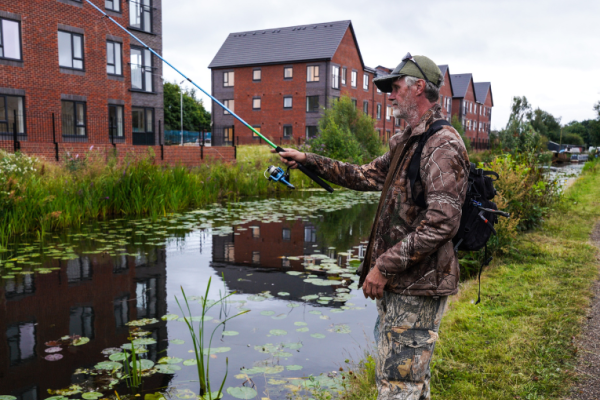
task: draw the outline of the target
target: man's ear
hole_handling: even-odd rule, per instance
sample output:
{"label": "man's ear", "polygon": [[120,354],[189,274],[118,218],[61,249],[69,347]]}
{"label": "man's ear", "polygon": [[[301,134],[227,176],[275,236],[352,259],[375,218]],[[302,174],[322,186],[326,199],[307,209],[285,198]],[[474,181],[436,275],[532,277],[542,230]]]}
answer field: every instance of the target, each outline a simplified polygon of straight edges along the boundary
{"label": "man's ear", "polygon": [[424,93],[426,86],[426,84],[424,80],[418,80],[416,83],[416,91],[415,95],[420,95]]}

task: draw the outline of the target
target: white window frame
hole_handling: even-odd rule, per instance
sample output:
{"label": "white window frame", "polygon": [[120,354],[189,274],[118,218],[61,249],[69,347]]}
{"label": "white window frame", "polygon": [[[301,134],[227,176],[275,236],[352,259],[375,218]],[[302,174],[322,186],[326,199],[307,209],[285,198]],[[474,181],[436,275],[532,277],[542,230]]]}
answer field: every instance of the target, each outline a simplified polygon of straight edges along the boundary
{"label": "white window frame", "polygon": [[[153,60],[152,53],[148,49],[140,47],[131,46],[131,57],[130,61],[131,67],[131,73],[132,77],[131,79],[132,89],[152,93],[153,91],[153,69],[152,64]],[[141,81],[141,87],[134,87],[134,83],[133,78],[134,74],[134,70],[137,66],[140,69],[142,78]],[[136,52],[140,52],[142,63],[140,64],[134,64],[133,61],[134,56],[133,55],[134,51]]]}
{"label": "white window frame", "polygon": [[[85,70],[84,49],[85,48],[84,41],[84,35],[79,33],[70,32],[59,30],[58,32],[59,54],[59,65],[61,68],[65,68],[77,70]],[[60,38],[62,34],[65,39],[68,35],[70,48],[68,49],[70,54],[70,59],[68,64],[66,59],[61,60],[61,42]],[[77,48],[76,38],[80,39],[79,40],[80,48],[79,47],[80,57],[76,56],[76,46]],[[76,63],[80,63],[81,67],[76,66],[75,67]]]}
{"label": "white window frame", "polygon": [[252,100],[252,109],[255,110],[260,110],[261,108],[261,98],[259,97],[254,97]]}
{"label": "white window frame", "polygon": [[[18,60],[22,60],[22,49],[21,26],[21,22],[5,18],[0,18],[0,59]],[[7,42],[11,42],[13,45],[17,45],[18,57],[7,57],[5,50]],[[5,26],[9,24],[16,24],[17,34],[17,38],[12,37],[12,35],[8,35],[8,28],[9,27]]]}
{"label": "white window frame", "polygon": [[332,65],[332,88],[335,89],[339,89],[340,87],[340,67],[338,66]]}
{"label": "white window frame", "polygon": [[[107,75],[123,76],[122,53],[122,43],[114,41],[107,40]],[[109,56],[112,52],[113,63],[111,64],[109,61]],[[110,67],[114,67],[114,72],[110,72]]]}
{"label": "white window frame", "polygon": [[[284,79],[293,79],[293,67],[289,66],[291,67],[284,67]],[[288,70],[289,72],[289,76],[287,76]]]}
{"label": "white window frame", "polygon": [[353,71],[355,70],[351,71],[351,87],[356,88],[357,86],[357,71]]}
{"label": "white window frame", "polygon": [[341,80],[341,84],[344,86],[346,85],[346,81],[347,69],[346,67],[342,67],[341,69],[340,76]]}
{"label": "white window frame", "polygon": [[255,82],[263,80],[262,79],[262,73],[260,68],[258,68],[253,70],[252,80]]}
{"label": "white window frame", "polygon": [[223,87],[233,87],[234,85],[234,81],[235,75],[234,71],[228,71],[223,73]]}
{"label": "white window frame", "polygon": [[369,89],[369,78],[368,74],[363,74],[363,89],[368,91]]}
{"label": "white window frame", "polygon": [[291,109],[293,106],[293,97],[291,96],[284,96],[283,101],[283,108],[286,109]]}
{"label": "white window frame", "polygon": [[320,80],[320,76],[319,65],[310,65],[308,66],[307,67],[307,82],[317,82]]}

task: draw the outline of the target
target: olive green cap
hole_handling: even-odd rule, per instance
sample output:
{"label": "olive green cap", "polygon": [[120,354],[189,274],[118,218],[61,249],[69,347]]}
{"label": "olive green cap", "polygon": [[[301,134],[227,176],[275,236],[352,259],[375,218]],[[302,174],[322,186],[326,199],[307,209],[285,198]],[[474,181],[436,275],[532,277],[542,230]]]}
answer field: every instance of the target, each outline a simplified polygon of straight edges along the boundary
{"label": "olive green cap", "polygon": [[[392,83],[397,79],[404,76],[410,76],[420,79],[424,79],[439,87],[443,79],[441,71],[437,65],[432,60],[425,56],[413,56],[411,57],[409,52],[400,64],[388,75],[376,78],[373,81],[374,83],[380,91],[388,93],[392,92]],[[419,68],[420,67],[425,75],[424,77]]]}

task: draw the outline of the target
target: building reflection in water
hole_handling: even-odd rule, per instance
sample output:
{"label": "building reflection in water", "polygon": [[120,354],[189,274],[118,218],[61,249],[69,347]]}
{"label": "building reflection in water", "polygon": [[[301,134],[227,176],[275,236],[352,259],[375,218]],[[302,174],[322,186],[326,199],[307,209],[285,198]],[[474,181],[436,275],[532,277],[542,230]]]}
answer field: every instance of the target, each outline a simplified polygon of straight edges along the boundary
{"label": "building reflection in water", "polygon": [[[89,255],[66,261],[53,261],[49,266],[62,268],[50,274],[17,275],[15,279],[5,280],[0,290],[0,394],[16,396],[20,400],[36,400],[48,397],[47,389],[60,389],[82,380],[82,375],[73,375],[78,368],[89,368],[107,359],[101,352],[104,348],[119,347],[128,341],[129,331],[128,322],[140,318],[158,318],[166,313],[166,252],[164,248],[150,247],[139,247],[127,250],[132,254],[137,252],[138,256],[124,256],[112,257],[105,254]],[[70,347],[62,350],[63,359],[53,362],[43,359],[47,355],[45,342],[57,339],[65,335],[80,335],[91,339],[89,343],[80,347]],[[152,326],[152,336],[158,343],[148,346],[149,351],[144,356],[154,361],[165,355],[168,342],[166,321]],[[165,387],[171,379],[171,375],[156,374],[144,380],[146,389]]]}

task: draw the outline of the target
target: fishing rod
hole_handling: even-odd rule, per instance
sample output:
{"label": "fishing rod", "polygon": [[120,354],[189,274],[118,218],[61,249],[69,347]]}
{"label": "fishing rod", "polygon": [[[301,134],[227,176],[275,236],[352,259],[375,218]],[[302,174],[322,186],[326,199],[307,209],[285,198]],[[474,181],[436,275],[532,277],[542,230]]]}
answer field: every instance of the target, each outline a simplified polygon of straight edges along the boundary
{"label": "fishing rod", "polygon": [[[84,0],[139,43],[162,61],[169,66],[198,89],[239,121],[273,148],[279,153],[286,151],[279,146],[276,145],[218,100],[194,82],[141,40],[116,21],[105,12],[89,0]],[[297,168],[311,179],[322,187],[331,194],[334,190],[324,181],[321,178],[298,162],[296,162]],[[278,182],[281,178],[276,178],[283,170],[278,167],[274,167],[275,169],[269,166],[268,173],[275,178],[271,179]],[[294,161],[290,158],[285,158],[289,161]],[[287,186],[294,188],[292,184]]]}

